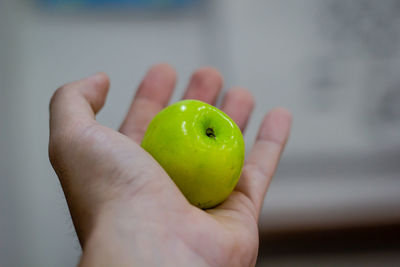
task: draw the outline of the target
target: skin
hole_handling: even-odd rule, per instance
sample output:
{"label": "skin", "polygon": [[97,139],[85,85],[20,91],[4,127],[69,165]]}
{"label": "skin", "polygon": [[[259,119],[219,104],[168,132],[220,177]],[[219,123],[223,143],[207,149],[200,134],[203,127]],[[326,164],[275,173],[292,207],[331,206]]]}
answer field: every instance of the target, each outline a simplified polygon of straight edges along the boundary
{"label": "skin", "polygon": [[244,160],[244,141],[240,129],[226,114],[213,106],[198,100],[183,100],[169,106],[156,115],[150,123],[142,141],[141,146],[152,155],[170,176],[191,204],[203,209],[208,209],[214,207],[224,201],[233,190],[239,178]]}
{"label": "skin", "polygon": [[[214,209],[202,210],[190,205],[158,163],[146,152],[139,145],[149,122],[168,102],[176,83],[176,73],[168,64],[160,64],[151,68],[140,85],[119,131],[108,128],[96,122],[95,115],[104,105],[109,86],[109,80],[106,74],[100,73],[85,79],[67,84],[58,89],[53,96],[50,105],[50,128],[49,151],[50,160],[59,178],[67,200],[76,231],[83,249],[80,266],[254,266],[257,258],[258,242],[258,219],[265,193],[276,169],[279,159],[289,135],[291,120],[291,114],[283,108],[272,109],[263,119],[255,143],[245,162],[241,177],[235,189],[226,201]],[[195,99],[214,104],[222,86],[222,77],[214,68],[203,68],[194,73],[184,95],[184,99]],[[226,113],[244,130],[254,105],[253,98],[247,90],[235,87],[225,94],[221,108]]]}

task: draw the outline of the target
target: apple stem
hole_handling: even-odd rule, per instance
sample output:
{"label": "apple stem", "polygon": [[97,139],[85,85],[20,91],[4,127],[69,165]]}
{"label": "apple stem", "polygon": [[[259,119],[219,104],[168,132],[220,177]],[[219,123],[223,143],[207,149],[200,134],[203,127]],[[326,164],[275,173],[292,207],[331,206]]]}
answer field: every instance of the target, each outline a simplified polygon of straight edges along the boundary
{"label": "apple stem", "polygon": [[211,138],[215,138],[216,137],[213,129],[211,128],[207,128],[206,131],[206,135]]}

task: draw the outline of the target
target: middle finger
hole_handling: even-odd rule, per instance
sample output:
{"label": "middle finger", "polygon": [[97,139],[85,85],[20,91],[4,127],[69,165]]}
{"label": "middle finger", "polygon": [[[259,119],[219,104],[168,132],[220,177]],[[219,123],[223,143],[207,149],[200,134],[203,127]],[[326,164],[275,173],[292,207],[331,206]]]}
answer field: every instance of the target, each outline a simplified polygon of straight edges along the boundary
{"label": "middle finger", "polygon": [[222,76],[219,71],[213,68],[207,67],[205,68],[201,68],[194,72],[184,95],[182,99],[194,99],[202,101],[212,105],[215,104],[216,101],[223,84],[223,80]]}

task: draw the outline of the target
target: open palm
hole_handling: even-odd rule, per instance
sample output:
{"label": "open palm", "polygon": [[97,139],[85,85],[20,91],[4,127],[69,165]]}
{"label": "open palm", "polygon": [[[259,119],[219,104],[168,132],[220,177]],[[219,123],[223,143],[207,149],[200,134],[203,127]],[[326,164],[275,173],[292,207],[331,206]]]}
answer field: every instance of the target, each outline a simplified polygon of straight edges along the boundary
{"label": "open palm", "polygon": [[[191,205],[156,161],[140,147],[140,143],[149,122],[169,101],[175,86],[176,75],[173,69],[164,63],[151,68],[140,85],[126,117],[118,132],[97,123],[94,116],[104,104],[109,86],[107,75],[101,73],[86,79],[68,84],[57,90],[52,99],[50,107],[50,134],[49,153],[51,162],[60,179],[83,250],[81,265],[100,266],[132,265],[149,266],[250,266],[255,264],[258,250],[258,218],[266,190],[273,175],[288,137],[291,123],[291,115],[282,108],[274,109],[265,116],[259,130],[257,139],[245,162],[240,180],[234,191],[225,202],[213,209],[203,210]],[[215,69],[203,68],[194,73],[183,98],[196,99],[214,105],[222,86],[222,77]],[[252,95],[243,88],[234,88],[227,92],[223,99],[221,109],[231,117],[243,132],[254,105]]]}

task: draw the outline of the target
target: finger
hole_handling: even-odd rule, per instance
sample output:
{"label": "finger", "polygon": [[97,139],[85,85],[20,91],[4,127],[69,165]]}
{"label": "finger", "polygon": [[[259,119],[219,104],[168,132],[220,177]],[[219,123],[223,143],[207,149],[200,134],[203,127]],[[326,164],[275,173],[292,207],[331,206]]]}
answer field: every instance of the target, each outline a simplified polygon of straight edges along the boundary
{"label": "finger", "polygon": [[252,111],[254,107],[254,101],[252,96],[250,92],[242,88],[235,88],[228,91],[224,96],[221,108],[224,112],[234,120],[243,133],[245,129]]}
{"label": "finger", "polygon": [[219,71],[213,68],[207,67],[198,70],[192,75],[191,79],[184,95],[182,99],[193,99],[200,100],[209,104],[215,104],[216,101],[223,84],[223,80],[222,76]]}
{"label": "finger", "polygon": [[241,177],[236,187],[234,192],[220,208],[223,209],[234,209],[244,213],[251,214],[254,218],[258,219],[266,191],[274,174],[278,164],[279,160],[289,136],[291,126],[292,118],[291,114],[285,109],[281,108],[276,108],[269,112],[264,118],[259,130],[257,138],[248,158],[245,163],[243,168]]}
{"label": "finger", "polygon": [[107,93],[109,88],[109,77],[104,73],[98,73],[85,79],[67,84],[61,87],[54,93],[50,102],[50,132],[51,136],[60,133],[68,132],[81,129],[83,127],[95,122],[95,114],[101,109],[105,102]]}
{"label": "finger", "polygon": [[140,85],[137,91],[126,116],[120,128],[120,132],[128,136],[138,143],[140,143],[149,123],[156,114],[167,105],[175,87],[176,79],[176,73],[174,69],[167,64],[159,64],[150,68]]}

